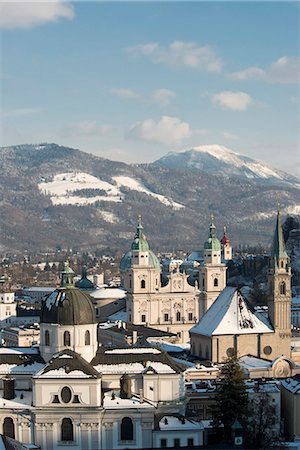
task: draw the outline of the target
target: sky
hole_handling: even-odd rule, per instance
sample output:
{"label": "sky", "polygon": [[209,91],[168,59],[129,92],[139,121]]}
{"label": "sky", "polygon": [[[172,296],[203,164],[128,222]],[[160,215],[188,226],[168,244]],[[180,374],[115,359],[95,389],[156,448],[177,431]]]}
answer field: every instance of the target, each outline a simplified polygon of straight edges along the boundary
{"label": "sky", "polygon": [[132,163],[151,162],[171,151],[179,151],[203,144],[219,144],[293,174],[300,175],[299,102],[299,47],[300,43],[299,22],[300,7],[298,2],[226,2],[173,2],[169,1],[161,2],[63,2],[57,0],[49,2],[0,2],[1,58],[0,62],[1,130],[1,146],[48,142],[69,146],[107,158]]}

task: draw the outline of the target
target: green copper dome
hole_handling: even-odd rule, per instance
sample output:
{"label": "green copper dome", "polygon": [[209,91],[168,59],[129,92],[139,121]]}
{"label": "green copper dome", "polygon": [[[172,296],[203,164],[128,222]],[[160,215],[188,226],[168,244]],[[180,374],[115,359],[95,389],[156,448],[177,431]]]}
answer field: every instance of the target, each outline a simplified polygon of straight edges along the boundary
{"label": "green copper dome", "polygon": [[87,277],[87,270],[85,265],[82,270],[82,276],[80,280],[79,280],[75,283],[75,287],[78,287],[79,289],[86,290],[92,290],[94,289],[94,285]]}
{"label": "green copper dome", "polygon": [[136,232],[131,246],[131,250],[124,254],[120,262],[119,268],[122,273],[129,269],[132,265],[132,256],[134,252],[148,252],[148,267],[153,268],[160,270],[161,268],[160,263],[158,259],[155,254],[151,251],[143,231],[143,227],[141,223],[141,219],[139,216],[139,220]]}
{"label": "green copper dome", "polygon": [[211,222],[210,229],[210,235],[208,239],[204,244],[204,248],[205,250],[220,251],[221,249],[221,245],[219,240],[217,237],[216,228],[214,224],[212,223]]}
{"label": "green copper dome", "polygon": [[131,249],[133,251],[138,251],[145,252],[149,251],[149,245],[146,239],[143,231],[143,227],[141,223],[141,219],[139,217],[139,220],[135,236],[134,237],[134,241],[132,242]]}

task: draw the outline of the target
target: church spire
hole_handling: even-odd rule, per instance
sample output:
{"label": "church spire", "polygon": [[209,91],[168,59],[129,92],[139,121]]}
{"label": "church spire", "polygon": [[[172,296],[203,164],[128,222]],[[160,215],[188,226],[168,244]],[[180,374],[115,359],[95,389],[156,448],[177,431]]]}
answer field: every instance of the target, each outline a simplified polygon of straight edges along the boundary
{"label": "church spire", "polygon": [[288,256],[286,252],[285,245],[285,244],[280,218],[280,211],[278,207],[276,226],[273,240],[272,253],[272,257],[277,264],[278,264],[279,259],[286,258],[287,260]]}
{"label": "church spire", "polygon": [[131,250],[136,251],[145,252],[149,251],[149,245],[144,234],[143,229],[141,218],[140,214],[138,218],[138,223],[133,243],[132,242]]}

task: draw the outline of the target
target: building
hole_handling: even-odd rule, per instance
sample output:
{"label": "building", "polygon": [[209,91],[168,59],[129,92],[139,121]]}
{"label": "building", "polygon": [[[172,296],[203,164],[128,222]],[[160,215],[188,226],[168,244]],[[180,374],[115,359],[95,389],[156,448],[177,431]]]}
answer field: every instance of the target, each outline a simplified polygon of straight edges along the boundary
{"label": "building", "polygon": [[287,438],[293,441],[298,441],[300,446],[300,376],[298,375],[294,377],[286,379],[281,382],[282,405],[282,415],[284,422],[284,430]]}
{"label": "building", "polygon": [[14,322],[12,322],[16,317],[16,305],[14,295],[15,294],[11,292],[7,292],[3,289],[0,293],[0,321],[1,327],[4,327]]}
{"label": "building", "polygon": [[98,347],[97,336],[97,323],[94,306],[88,294],[73,286],[73,271],[66,262],[60,286],[42,304],[40,329],[42,334],[40,348],[0,348],[0,372],[2,377],[0,395],[0,432],[9,437],[14,437],[23,443],[39,445],[42,449],[55,450],[62,448],[92,450],[101,449],[152,448],[161,447],[176,439],[176,445],[201,445],[203,441],[203,426],[184,417],[184,402],[185,388],[182,368],[164,351],[144,345],[113,347]]}
{"label": "building", "polygon": [[200,309],[199,302],[199,293],[197,284],[193,286],[189,284],[187,275],[180,272],[179,268],[175,267],[168,276],[161,276],[161,266],[159,260],[151,250],[144,234],[143,227],[139,219],[135,236],[131,246],[131,250],[126,253],[121,260],[120,265],[120,270],[122,278],[122,285],[127,292],[127,296],[126,305],[128,317],[128,322],[138,325],[144,325],[164,331],[177,334],[179,340],[183,342],[187,342],[189,329],[199,320]]}
{"label": "building", "polygon": [[209,359],[213,362],[220,363],[229,356],[235,354],[239,356],[250,355],[272,361],[284,355],[288,359],[284,364],[283,360],[277,372],[285,373],[289,377],[290,369],[288,361],[291,356],[291,271],[288,257],[286,252],[280,220],[280,215],[278,210],[277,219],[273,242],[273,248],[270,260],[268,279],[268,319],[258,313],[253,312],[242,295],[236,288],[226,287],[220,295],[196,325],[190,330],[191,342],[191,353],[200,358]]}
{"label": "building", "polygon": [[36,345],[40,343],[40,329],[38,324],[32,324],[25,326],[25,325],[17,327],[10,327],[6,328],[1,332],[1,336],[2,340],[4,346],[9,347],[30,347]]}

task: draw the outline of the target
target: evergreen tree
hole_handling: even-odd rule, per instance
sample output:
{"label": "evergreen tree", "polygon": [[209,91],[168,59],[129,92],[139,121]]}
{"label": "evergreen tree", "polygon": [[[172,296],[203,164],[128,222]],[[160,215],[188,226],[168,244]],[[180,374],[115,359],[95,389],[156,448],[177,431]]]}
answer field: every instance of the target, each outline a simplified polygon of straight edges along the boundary
{"label": "evergreen tree", "polygon": [[247,397],[246,386],[244,380],[244,373],[238,362],[236,355],[228,358],[221,369],[221,381],[218,387],[216,397],[216,407],[214,413],[214,422],[217,424],[223,423],[224,428],[225,437],[229,438],[231,433],[231,426],[236,418],[241,423],[243,423],[243,419],[247,408]]}

